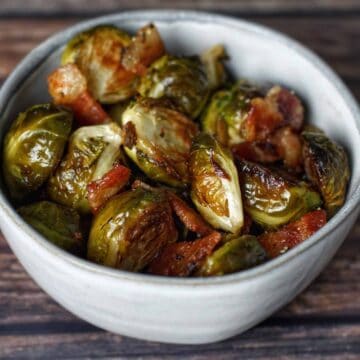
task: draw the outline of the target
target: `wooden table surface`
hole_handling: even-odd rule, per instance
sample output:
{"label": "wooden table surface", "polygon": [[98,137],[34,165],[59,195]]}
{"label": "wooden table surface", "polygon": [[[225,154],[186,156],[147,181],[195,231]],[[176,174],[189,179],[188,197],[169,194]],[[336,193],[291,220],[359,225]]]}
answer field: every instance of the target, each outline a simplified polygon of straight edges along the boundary
{"label": "wooden table surface", "polygon": [[[360,222],[359,220],[333,260],[313,284],[288,306],[245,334],[219,343],[197,346],[178,346],[146,342],[111,334],[81,321],[58,305],[31,280],[10,250],[5,240],[0,236],[0,359],[61,358],[185,359],[308,359],[360,359]],[[282,0],[258,0],[250,1],[221,0],[194,1],[188,0],[142,0],[124,1],[108,0],[90,1],[0,0],[0,83],[4,80],[22,57],[36,45],[55,32],[86,18],[131,8],[195,8],[225,13],[252,20],[289,34],[317,52],[339,73],[358,99],[360,98],[360,0],[322,0],[314,1]]]}

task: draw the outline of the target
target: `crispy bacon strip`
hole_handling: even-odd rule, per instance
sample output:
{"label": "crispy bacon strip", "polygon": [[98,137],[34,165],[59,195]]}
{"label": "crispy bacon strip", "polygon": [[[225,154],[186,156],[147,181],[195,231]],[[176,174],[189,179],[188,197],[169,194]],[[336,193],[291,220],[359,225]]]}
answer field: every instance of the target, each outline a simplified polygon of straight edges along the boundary
{"label": "crispy bacon strip", "polygon": [[271,142],[265,141],[267,142],[245,142],[234,145],[231,148],[234,156],[241,159],[253,162],[267,163],[271,163],[280,160],[280,157],[275,146]]}
{"label": "crispy bacon strip", "polygon": [[326,212],[323,210],[316,210],[302,216],[300,219],[294,222],[287,224],[277,231],[264,233],[259,237],[259,241],[266,251],[269,257],[274,258],[299,244],[308,238],[326,224]]}
{"label": "crispy bacon strip", "polygon": [[262,98],[255,98],[251,100],[251,108],[242,128],[242,132],[247,142],[248,141],[262,141],[266,139],[270,133],[271,133],[283,123],[283,118],[282,114],[278,111],[277,106],[272,102]]}
{"label": "crispy bacon strip", "polygon": [[159,33],[156,28],[153,24],[149,24],[139,30],[136,36],[132,40],[132,42],[129,47],[125,50],[123,58],[122,63],[125,69],[139,75],[143,75],[146,71],[147,67],[153,62],[160,57],[165,54],[165,47]]}
{"label": "crispy bacon strip", "polygon": [[210,234],[213,230],[201,217],[199,214],[185,203],[183,200],[173,193],[169,191],[168,194],[170,203],[172,207],[176,214],[184,224],[189,230],[195,232],[200,235],[203,236]]}
{"label": "crispy bacon strip", "polygon": [[126,185],[129,180],[131,172],[128,168],[122,165],[117,164],[100,179],[93,181],[87,186],[88,196],[88,200],[93,213],[95,214],[111,197],[117,193]]}
{"label": "crispy bacon strip", "polygon": [[298,97],[292,92],[278,85],[271,88],[267,94],[266,98],[276,104],[279,111],[283,116],[284,120],[284,125],[290,125],[292,129],[298,132],[300,131],[303,125],[304,119],[304,108]]}
{"label": "crispy bacon strip", "polygon": [[173,276],[188,276],[200,266],[206,257],[210,255],[221,240],[221,234],[217,232],[212,232],[212,233],[202,238],[189,242],[179,242],[170,244],[165,247],[158,257],[153,260],[149,266],[148,271],[150,273],[158,275]]}
{"label": "crispy bacon strip", "polygon": [[110,121],[108,114],[104,111],[102,107],[91,95],[87,88],[87,83],[86,79],[75,64],[68,64],[58,68],[48,76],[48,87],[50,95],[53,97],[55,104],[69,107],[74,113],[74,115],[80,126],[100,124]]}

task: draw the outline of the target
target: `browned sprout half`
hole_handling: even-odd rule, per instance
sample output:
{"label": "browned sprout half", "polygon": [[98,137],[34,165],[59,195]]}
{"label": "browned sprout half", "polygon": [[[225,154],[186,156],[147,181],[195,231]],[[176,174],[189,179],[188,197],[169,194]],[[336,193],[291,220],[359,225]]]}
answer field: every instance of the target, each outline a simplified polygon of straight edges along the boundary
{"label": "browned sprout half", "polygon": [[18,212],[26,222],[51,242],[64,250],[68,251],[75,254],[82,254],[85,248],[80,229],[80,218],[78,213],[73,209],[47,201],[39,202],[24,206],[18,209]]}
{"label": "browned sprout half", "polygon": [[238,160],[238,165],[241,188],[244,199],[244,205],[245,209],[255,222],[266,228],[272,228],[280,226],[297,219],[306,213],[319,207],[322,203],[320,195],[315,191],[306,183],[294,179],[285,173],[269,167],[245,161]]}
{"label": "browned sprout half", "polygon": [[93,221],[90,233],[88,245],[88,259],[100,264],[116,268],[135,272],[140,271],[147,266],[164,246],[177,240],[177,231],[175,227],[169,202],[165,193],[158,191],[150,191],[139,187],[139,188],[118,195],[109,200],[103,208],[98,212]]}
{"label": "browned sprout half", "polygon": [[187,117],[176,110],[172,109],[166,101],[146,98],[139,98],[129,105],[122,115],[122,122],[124,133],[124,144],[126,153],[139,167],[149,178],[172,186],[183,187],[189,182],[188,173],[188,163],[192,139],[197,133],[197,126]]}
{"label": "browned sprout half", "polygon": [[190,166],[189,168],[192,180],[191,185],[191,197],[197,209],[207,222],[217,229],[221,229],[233,233],[239,233],[243,225],[243,213],[241,195],[237,171],[233,161],[232,155],[228,149],[222,146],[209,134],[201,133],[194,141],[191,151]]}
{"label": "browned sprout half", "polygon": [[66,155],[53,176],[50,178],[47,189],[51,200],[76,209],[82,213],[86,213],[90,212],[89,203],[87,197],[87,185],[93,181],[100,179],[117,163],[123,163],[120,146],[122,141],[121,130],[114,122],[109,124],[81,127],[74,132],[69,140],[69,144]]}
{"label": "browned sprout half", "polygon": [[233,237],[207,257],[205,261],[197,273],[198,276],[210,276],[227,274],[253,267],[265,261],[266,259],[266,255],[265,251],[260,244],[255,236],[247,235]]}
{"label": "browned sprout half", "polygon": [[12,197],[17,200],[21,200],[28,195],[40,188],[52,173],[60,161],[69,135],[72,127],[72,114],[51,104],[34,105],[24,112],[20,113],[8,132],[5,137],[3,148],[3,172],[5,181]]}
{"label": "browned sprout half", "polygon": [[343,204],[345,200],[347,186],[350,178],[350,172],[347,155],[343,147],[333,141],[326,136],[323,131],[313,127],[308,127],[301,133],[304,140],[303,155],[306,174],[311,181],[320,191],[323,197],[325,206],[329,216],[334,215]]}

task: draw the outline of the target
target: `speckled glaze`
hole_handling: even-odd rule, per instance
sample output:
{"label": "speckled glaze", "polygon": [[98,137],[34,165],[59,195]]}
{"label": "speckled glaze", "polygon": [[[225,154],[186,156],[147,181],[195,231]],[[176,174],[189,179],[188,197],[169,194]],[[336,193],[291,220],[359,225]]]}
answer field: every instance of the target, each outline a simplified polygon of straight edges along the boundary
{"label": "speckled glaze", "polygon": [[122,13],[84,22],[54,36],[32,51],[18,66],[3,86],[0,95],[0,134],[1,138],[16,114],[31,104],[48,101],[45,79],[48,73],[58,65],[62,45],[77,32],[98,24],[111,23],[131,31],[151,21],[158,25],[169,51],[184,54],[197,53],[215,43],[224,43],[230,56],[229,67],[239,77],[247,77],[262,82],[277,82],[294,89],[307,102],[309,119],[346,147],[351,158],[352,176],[346,204],[330,222],[312,237],[284,255],[256,268],[223,277],[182,279],[156,277],[113,270],[90,263],[66,253],[49,243],[20,219],[7,199],[2,182],[0,194],[0,226],[14,252],[24,267],[39,286],[64,307],[86,321],[115,333],[150,340],[175,343],[206,343],[221,340],[242,332],[258,323],[289,302],[315,278],[333,256],[343,241],[357,217],[359,210],[360,188],[360,161],[358,155],[360,119],[356,102],[339,78],[315,55],[294,41],[269,29],[247,22],[210,14],[184,11],[141,11]]}

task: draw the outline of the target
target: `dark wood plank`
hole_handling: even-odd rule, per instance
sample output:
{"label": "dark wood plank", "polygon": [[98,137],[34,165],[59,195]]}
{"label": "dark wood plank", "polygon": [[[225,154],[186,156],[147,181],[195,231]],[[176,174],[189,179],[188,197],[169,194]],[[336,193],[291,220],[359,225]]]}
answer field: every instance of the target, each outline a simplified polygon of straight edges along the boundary
{"label": "dark wood plank", "polygon": [[23,6],[23,0],[2,0],[0,10],[0,14],[5,15],[30,15],[34,13],[48,15],[63,14],[79,14],[86,15],[133,9],[143,9],[156,8],[160,9],[173,8],[190,8],[209,11],[213,10],[239,14],[250,13],[258,14],[291,13],[298,14],[299,12],[312,14],[317,13],[331,13],[335,11],[347,12],[356,10],[360,10],[360,3],[356,0],[305,0],[301,1],[295,0],[225,0],[221,1],[213,0],[136,0],[132,1],[122,0],[107,0],[97,1],[79,0],[75,1],[63,0],[52,1],[42,0],[27,0],[26,6]]}
{"label": "dark wood plank", "polygon": [[[63,309],[38,288],[21,267],[4,240],[0,236],[0,358],[68,358],[83,357],[114,358],[179,359],[189,358],[194,359],[239,359],[282,359],[309,358],[360,359],[360,285],[358,278],[360,271],[360,219],[332,262],[314,283],[291,304],[260,325],[242,335],[221,343],[201,346],[176,346],[145,342],[114,335],[100,330],[78,319]],[[256,16],[256,21],[267,25],[293,36],[320,54],[343,78],[360,101],[360,71],[358,60],[360,55],[359,26],[360,16],[348,13],[342,17],[338,15],[289,17],[285,16]],[[68,17],[63,19],[29,18],[13,21],[0,19],[0,82],[4,79],[24,55],[49,35],[76,22],[78,18]],[[29,3],[32,12],[35,3],[44,7],[44,12],[56,9],[66,3],[70,11],[84,2],[46,2],[41,0]],[[347,1],[341,2],[327,0],[315,2],[315,7],[322,7],[325,3],[332,9],[338,7],[350,9],[359,1]],[[279,11],[287,7],[293,9],[304,7],[306,2],[279,0],[271,3],[283,4]],[[0,7],[0,16],[6,7],[10,8],[18,0],[2,1]],[[257,6],[263,2],[256,0],[250,5],[241,0],[234,8]],[[115,2],[103,0],[104,12],[111,8],[109,4]],[[95,10],[94,3],[89,2],[88,7]],[[216,3],[210,0],[210,7]],[[31,32],[23,31],[31,28]],[[175,6],[181,2],[175,1]]]}

